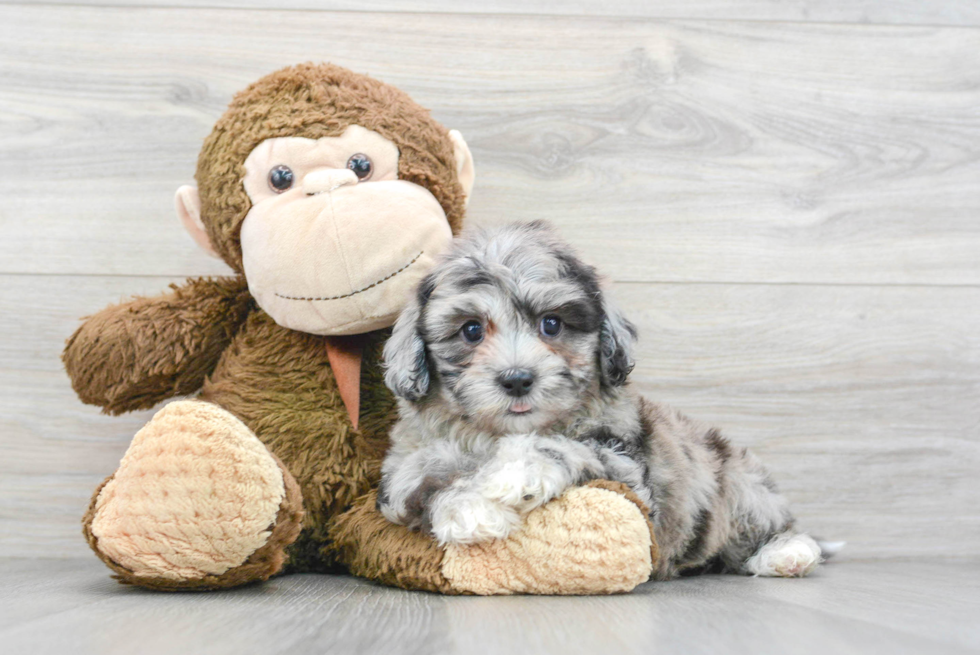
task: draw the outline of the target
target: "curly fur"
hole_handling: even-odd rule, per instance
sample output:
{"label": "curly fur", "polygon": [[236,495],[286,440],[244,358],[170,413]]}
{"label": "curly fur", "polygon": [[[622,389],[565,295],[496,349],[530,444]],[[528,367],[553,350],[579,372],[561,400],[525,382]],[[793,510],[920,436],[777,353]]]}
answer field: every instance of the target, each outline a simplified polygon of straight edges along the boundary
{"label": "curly fur", "polygon": [[[414,302],[401,316],[385,349],[386,382],[399,397],[400,420],[392,432],[392,446],[384,462],[379,507],[390,521],[432,533],[441,543],[477,543],[506,537],[522,523],[522,516],[582,482],[601,477],[626,484],[648,508],[662,552],[654,575],[662,579],[705,568],[760,575],[804,576],[818,563],[821,552],[811,538],[795,531],[793,518],[763,465],[747,449],[734,447],[714,429],[698,423],[665,406],[644,401],[625,386],[633,365],[631,352],[637,333],[600,288],[595,270],[581,262],[546,223],[533,223],[465,236],[431,272]],[[481,326],[478,339],[466,332],[467,325]],[[549,334],[548,323],[561,326]]]}
{"label": "curly fur", "polygon": [[[204,225],[214,248],[239,275],[232,278],[192,280],[157,298],[139,298],[107,308],[88,319],[68,341],[62,360],[80,398],[113,414],[152,406],[168,398],[195,393],[233,414],[266,446],[281,469],[287,492],[266,544],[227,572],[193,580],[136,575],[102,552],[92,528],[100,489],[96,491],[82,525],[90,545],[123,582],[164,590],[222,588],[265,579],[284,571],[328,571],[340,568],[393,585],[449,593],[505,593],[517,588],[529,591],[588,593],[630,589],[648,576],[655,550],[636,557],[636,548],[623,548],[622,534],[648,533],[648,523],[618,491],[579,490],[579,502],[555,510],[566,523],[544,520],[538,533],[529,536],[535,552],[522,554],[516,541],[505,554],[454,551],[452,570],[461,577],[450,583],[444,570],[444,551],[431,539],[387,522],[376,509],[376,489],[389,430],[396,418],[395,400],[383,383],[380,363],[382,344],[391,331],[381,330],[359,336],[363,346],[359,428],[355,429],[347,415],[327,353],[328,338],[283,328],[256,305],[243,274],[239,231],[250,204],[242,185],[243,161],[256,145],[268,138],[286,136],[316,138],[339,135],[351,122],[376,131],[399,146],[399,177],[427,188],[440,203],[454,234],[461,226],[465,194],[455,172],[453,145],[445,129],[403,93],[374,80],[334,66],[305,64],[268,75],[238,95],[206,141],[199,158],[197,175]],[[594,520],[581,532],[571,532],[568,526],[586,522],[582,516],[596,507],[624,508],[630,511],[611,514],[615,527]],[[562,557],[551,558],[547,575],[535,563],[553,553],[542,548],[552,541],[551,525],[560,525]],[[535,569],[536,584],[519,586],[508,576],[521,574],[521,567]],[[595,558],[587,576],[580,571],[582,553]],[[492,580],[474,573],[488,568],[502,575]],[[419,377],[416,385],[422,390],[429,381]]]}

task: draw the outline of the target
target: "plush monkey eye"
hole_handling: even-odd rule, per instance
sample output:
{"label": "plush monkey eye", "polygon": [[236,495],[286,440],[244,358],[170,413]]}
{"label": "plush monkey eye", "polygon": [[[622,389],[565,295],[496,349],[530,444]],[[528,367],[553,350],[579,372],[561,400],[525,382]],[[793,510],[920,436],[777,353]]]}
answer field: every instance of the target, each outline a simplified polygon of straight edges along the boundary
{"label": "plush monkey eye", "polygon": [[560,333],[563,325],[561,319],[555,315],[546,315],[540,320],[539,329],[542,335],[549,337],[555,337]]}
{"label": "plush monkey eye", "polygon": [[282,165],[278,165],[270,170],[268,178],[270,187],[277,193],[281,193],[292,187],[294,180],[294,175],[292,171],[288,166]]}
{"label": "plush monkey eye", "polygon": [[480,343],[484,336],[484,329],[481,323],[475,320],[472,320],[465,323],[461,328],[460,333],[465,341],[472,344]]}
{"label": "plush monkey eye", "polygon": [[353,171],[360,181],[368,180],[373,172],[373,165],[369,157],[362,153],[358,153],[351,156],[347,163],[347,168]]}

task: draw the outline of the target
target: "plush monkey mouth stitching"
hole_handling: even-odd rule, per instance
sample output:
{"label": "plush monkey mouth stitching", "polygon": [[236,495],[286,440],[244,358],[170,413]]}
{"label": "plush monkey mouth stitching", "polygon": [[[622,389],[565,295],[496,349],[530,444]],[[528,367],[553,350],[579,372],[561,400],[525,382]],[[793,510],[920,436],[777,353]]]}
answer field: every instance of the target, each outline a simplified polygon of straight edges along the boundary
{"label": "plush monkey mouth stitching", "polygon": [[276,293],[275,295],[280,298],[292,300],[309,301],[327,301],[347,298],[363,292],[375,287],[394,277],[407,269],[421,257],[424,251],[420,251],[412,260],[399,269],[395,271],[367,286],[349,293],[330,297],[301,297],[289,296]]}

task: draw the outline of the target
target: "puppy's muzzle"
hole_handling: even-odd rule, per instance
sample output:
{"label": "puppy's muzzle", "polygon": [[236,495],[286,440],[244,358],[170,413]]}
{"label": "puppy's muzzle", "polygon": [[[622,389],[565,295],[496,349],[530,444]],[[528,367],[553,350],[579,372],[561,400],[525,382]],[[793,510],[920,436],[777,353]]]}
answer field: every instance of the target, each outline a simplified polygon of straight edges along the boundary
{"label": "puppy's muzzle", "polygon": [[535,381],[535,377],[534,373],[526,369],[510,369],[502,373],[498,376],[497,381],[504,390],[507,395],[518,398],[527,395],[530,391]]}

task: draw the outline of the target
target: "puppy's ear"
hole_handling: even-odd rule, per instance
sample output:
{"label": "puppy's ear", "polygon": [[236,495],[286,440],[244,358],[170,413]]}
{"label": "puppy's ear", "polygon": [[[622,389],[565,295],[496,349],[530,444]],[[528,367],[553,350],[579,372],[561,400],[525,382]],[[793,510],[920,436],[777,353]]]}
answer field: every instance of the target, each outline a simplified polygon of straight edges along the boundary
{"label": "puppy's ear", "polygon": [[603,386],[616,387],[624,385],[634,367],[633,350],[637,335],[635,327],[610,300],[607,292],[602,292],[603,321],[600,329],[599,348],[601,379]]}
{"label": "puppy's ear", "polygon": [[426,345],[419,328],[423,305],[432,291],[434,281],[427,276],[422,282],[418,292],[395,322],[392,334],[385,345],[383,353],[386,385],[395,395],[413,402],[419,401],[427,394],[430,384],[430,375],[426,350]]}

